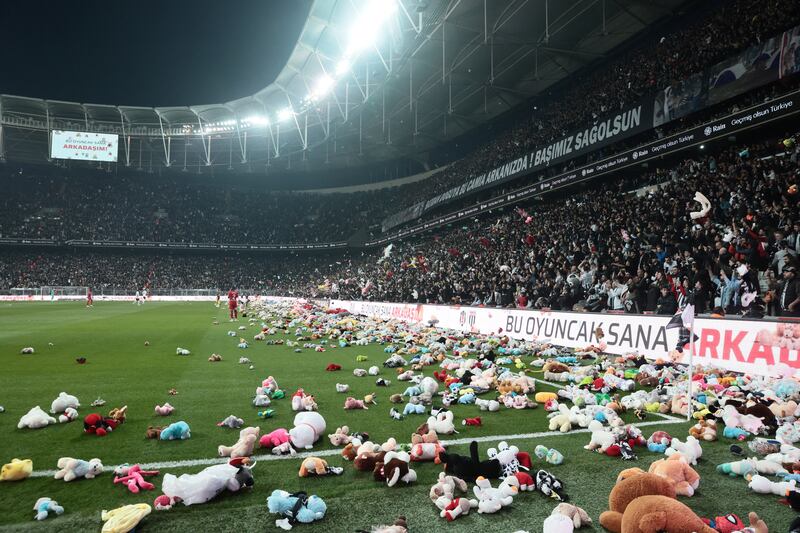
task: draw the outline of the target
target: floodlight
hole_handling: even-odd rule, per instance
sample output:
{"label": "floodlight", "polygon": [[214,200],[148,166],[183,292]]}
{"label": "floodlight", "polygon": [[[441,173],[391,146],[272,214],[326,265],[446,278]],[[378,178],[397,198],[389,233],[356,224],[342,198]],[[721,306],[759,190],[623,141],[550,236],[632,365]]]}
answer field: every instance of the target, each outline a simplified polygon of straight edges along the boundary
{"label": "floodlight", "polygon": [[309,97],[311,100],[322,98],[334,87],[335,81],[331,76],[325,74],[318,80],[314,88]]}
{"label": "floodlight", "polygon": [[368,3],[364,9],[359,15],[357,20],[350,33],[349,43],[347,51],[348,56],[357,54],[360,51],[372,46],[376,41],[383,22],[389,18],[397,9],[397,0],[373,0]]}
{"label": "floodlight", "polygon": [[259,115],[255,115],[244,118],[244,122],[253,125],[268,125],[269,121],[267,117]]}
{"label": "floodlight", "polygon": [[337,76],[341,76],[345,74],[350,70],[351,66],[349,59],[343,59],[336,65],[336,69],[335,71]]}
{"label": "floodlight", "polygon": [[282,109],[279,111],[277,116],[279,121],[283,122],[293,117],[295,115],[294,114],[293,110],[287,107],[287,108]]}

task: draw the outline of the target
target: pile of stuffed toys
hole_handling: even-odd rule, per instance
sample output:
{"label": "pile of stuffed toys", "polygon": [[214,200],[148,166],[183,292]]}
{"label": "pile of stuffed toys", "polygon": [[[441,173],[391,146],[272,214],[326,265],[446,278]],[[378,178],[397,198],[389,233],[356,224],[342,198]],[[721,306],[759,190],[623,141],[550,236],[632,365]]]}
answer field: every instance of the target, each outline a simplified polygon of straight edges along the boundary
{"label": "pile of stuffed toys", "polygon": [[[249,324],[261,327],[252,340],[268,344],[284,344],[269,336],[296,334],[286,345],[298,353],[376,344],[384,345],[383,369],[390,369],[394,379],[377,377],[375,387],[390,387],[393,381],[403,382],[400,393],[388,395],[390,419],[417,417],[422,422],[407,442],[372,442],[366,432],[353,432],[345,425],[326,435],[333,446],[342,447],[341,458],[355,470],[370,474],[374,482],[392,489],[416,483],[419,463],[430,462],[442,469],[429,497],[442,521],[453,521],[472,512],[490,515],[508,508],[527,491],[554,500],[555,507],[544,523],[545,533],[569,532],[593,522],[586,512],[570,502],[567,488],[555,471],[566,459],[557,449],[539,445],[529,454],[504,441],[480,454],[477,441],[471,441],[467,456],[449,451],[440,437],[473,430],[504,409],[543,409],[551,432],[564,433],[580,430],[587,435],[586,451],[629,461],[640,461],[639,452],[662,454],[645,468],[623,469],[609,495],[609,508],[598,520],[608,531],[767,532],[766,525],[752,512],[747,525],[735,514],[703,519],[677,498],[692,498],[702,480],[694,468],[702,460],[704,443],[727,438],[738,460],[716,466],[721,475],[738,476],[753,492],[784,497],[794,509],[800,510],[800,447],[800,383],[789,368],[777,367],[778,377],[749,376],[707,368],[696,368],[691,394],[682,368],[670,361],[649,361],[639,354],[607,358],[601,342],[581,350],[564,350],[545,343],[514,340],[504,336],[470,335],[423,326],[353,317],[341,310],[324,310],[309,304],[253,305]],[[215,453],[226,461],[180,476],[166,473],[152,507],[159,511],[205,503],[225,492],[235,493],[253,487],[257,450],[292,457],[312,449],[328,429],[314,395],[301,388],[290,394],[280,388],[273,375],[257,382],[252,401],[259,418],[269,419],[283,398],[295,414],[292,427],[264,431],[232,413],[216,425],[239,433],[218,446]],[[320,496],[274,489],[267,501],[268,510],[276,515],[275,526],[285,529],[323,519],[328,508]],[[52,402],[49,414],[37,405],[19,419],[18,429],[36,429],[77,420],[80,401],[64,391]],[[135,463],[113,467],[113,482],[135,494],[156,489],[159,472]],[[632,413],[637,420],[686,417],[691,406],[694,422],[687,436],[678,436],[659,429],[646,437],[639,427],[623,420],[623,413]],[[101,460],[61,457],[55,478],[67,482],[98,477],[105,471]],[[82,432],[96,436],[115,435],[126,421],[127,405],[103,413],[86,414]],[[152,511],[150,504],[137,504],[103,512],[104,531],[128,531]],[[298,476],[340,476],[345,469],[305,453],[299,459]],[[182,420],[148,428],[145,437],[166,441],[191,439],[189,423]],[[350,395],[349,383],[336,383],[336,391],[344,395],[343,409],[369,409],[378,406],[377,393],[360,398]],[[0,481],[20,481],[32,475],[32,461],[15,459],[1,468]],[[34,505],[37,521],[65,512],[57,502],[43,496]],[[382,371],[359,354],[351,375],[357,379],[372,379]],[[477,416],[456,420],[450,405],[474,405]],[[372,528],[387,533],[408,531],[404,517],[393,524]],[[156,416],[172,417],[176,409],[168,403],[154,406]],[[537,380],[556,385],[557,392],[536,391]],[[324,371],[343,371],[342,364],[329,363]],[[209,361],[222,363],[222,357],[214,353]],[[431,376],[422,374],[427,367],[436,367]],[[176,354],[189,355],[191,351],[178,347]],[[239,348],[246,348],[249,342],[239,337]],[[238,361],[253,367],[248,357]]]}

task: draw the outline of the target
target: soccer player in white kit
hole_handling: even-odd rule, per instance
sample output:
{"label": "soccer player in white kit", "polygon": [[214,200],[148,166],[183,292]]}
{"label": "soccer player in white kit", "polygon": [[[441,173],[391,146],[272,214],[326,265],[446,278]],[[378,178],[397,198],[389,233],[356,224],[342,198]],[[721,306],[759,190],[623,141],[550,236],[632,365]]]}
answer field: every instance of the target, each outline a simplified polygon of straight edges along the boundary
{"label": "soccer player in white kit", "polygon": [[141,305],[141,293],[138,289],[135,294],[135,304],[137,305]]}
{"label": "soccer player in white kit", "polygon": [[142,304],[146,303],[147,297],[148,292],[146,287],[142,289]]}

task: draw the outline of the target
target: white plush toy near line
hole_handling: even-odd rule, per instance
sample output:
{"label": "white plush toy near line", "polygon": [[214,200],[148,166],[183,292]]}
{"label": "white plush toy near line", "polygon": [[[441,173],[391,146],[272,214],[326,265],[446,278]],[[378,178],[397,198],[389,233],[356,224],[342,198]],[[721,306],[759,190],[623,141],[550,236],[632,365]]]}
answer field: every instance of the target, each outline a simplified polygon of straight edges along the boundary
{"label": "white plush toy near line", "polygon": [[697,461],[702,455],[702,449],[698,440],[693,436],[688,436],[685,442],[681,442],[678,438],[673,438],[671,442],[670,447],[666,449],[665,453],[668,457],[676,453],[680,453],[690,465],[697,465]]}
{"label": "white plush toy near line", "polygon": [[78,409],[80,405],[78,398],[65,392],[61,392],[58,396],[52,403],[50,412],[53,414],[65,412],[67,408]]}
{"label": "white plush toy near line", "polygon": [[50,416],[39,406],[35,406],[26,414],[21,417],[18,424],[18,429],[26,428],[35,429],[46,427],[47,425],[56,423],[56,419],[54,417]]}
{"label": "white plush toy near line", "polygon": [[313,445],[324,433],[326,429],[326,424],[324,418],[317,412],[313,411],[299,412],[295,417],[294,422],[294,427],[289,432],[290,439],[293,446],[297,449],[311,449]]}

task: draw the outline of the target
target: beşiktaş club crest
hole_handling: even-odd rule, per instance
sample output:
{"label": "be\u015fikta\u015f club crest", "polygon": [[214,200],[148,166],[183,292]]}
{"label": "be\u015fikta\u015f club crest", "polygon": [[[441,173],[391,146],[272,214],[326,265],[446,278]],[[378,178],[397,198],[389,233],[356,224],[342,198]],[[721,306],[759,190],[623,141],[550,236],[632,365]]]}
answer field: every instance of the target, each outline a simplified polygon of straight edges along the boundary
{"label": "be\u015fikta\u015f club crest", "polygon": [[712,135],[710,134],[714,131],[713,130],[711,126],[707,126],[704,130],[704,135],[707,136]]}

